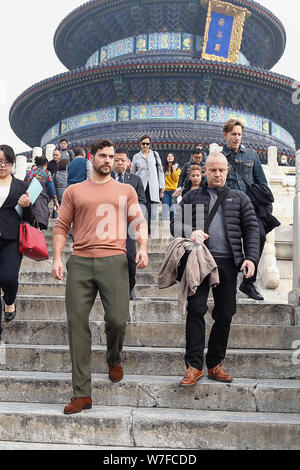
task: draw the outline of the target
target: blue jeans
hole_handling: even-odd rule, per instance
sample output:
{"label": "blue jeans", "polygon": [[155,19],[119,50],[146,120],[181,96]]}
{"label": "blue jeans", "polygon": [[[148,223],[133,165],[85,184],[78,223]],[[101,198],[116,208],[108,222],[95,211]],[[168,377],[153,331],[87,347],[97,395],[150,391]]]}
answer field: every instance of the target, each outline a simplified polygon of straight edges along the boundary
{"label": "blue jeans", "polygon": [[172,195],[173,195],[175,191],[165,191],[162,200],[162,220],[168,220],[169,218],[169,212],[170,214],[170,219],[171,221],[174,217],[174,213],[173,200]]}

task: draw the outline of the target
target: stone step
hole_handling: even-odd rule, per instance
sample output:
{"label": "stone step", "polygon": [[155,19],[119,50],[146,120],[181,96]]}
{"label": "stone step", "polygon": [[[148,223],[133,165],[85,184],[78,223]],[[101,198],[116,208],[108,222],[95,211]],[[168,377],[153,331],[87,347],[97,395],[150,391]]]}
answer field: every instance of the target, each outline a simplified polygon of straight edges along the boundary
{"label": "stone step", "polygon": [[24,442],[0,441],[0,451],[31,451],[35,450],[40,451],[42,450],[47,451],[96,451],[110,450],[108,451],[121,450],[129,450],[128,446],[124,448],[116,447],[109,447],[83,445],[61,444],[33,443],[35,442]]}
{"label": "stone step", "polygon": [[[173,377],[165,376],[147,376],[125,375],[124,379],[119,384],[112,384],[107,374],[92,374],[92,396],[94,405],[113,406],[123,406],[151,408],[168,408],[204,410],[276,413],[300,413],[300,380],[270,380],[234,379],[232,383],[228,385],[213,381],[205,377],[193,387],[184,388],[178,386],[182,376]],[[72,387],[71,374],[61,373],[8,371],[2,371],[0,379],[0,401],[63,404],[68,403],[72,394]]]}
{"label": "stone step", "polygon": [[300,449],[300,417],[294,414],[286,413],[271,413],[215,411],[170,409],[140,408],[124,407],[107,407],[94,405],[92,409],[67,417],[62,413],[62,405],[26,403],[12,403],[2,402],[0,406],[0,440],[56,444],[71,444],[97,446],[119,446],[130,447],[187,449],[266,450],[293,450]]}
{"label": "stone step", "polygon": [[[44,266],[43,270],[41,266],[37,266],[41,269],[36,270],[33,265],[31,270],[28,266],[23,266],[20,272],[19,277],[19,281],[21,284],[26,283],[35,283],[37,282],[45,284],[57,285],[58,281],[53,278],[52,271],[52,263],[48,263]],[[143,285],[147,285],[151,287],[157,286],[158,278],[158,272],[161,266],[161,262],[152,261],[149,266],[145,269],[136,271],[136,284]],[[238,290],[237,293],[237,297],[248,298]],[[167,289],[162,289],[162,292],[168,293],[170,288],[165,288]],[[241,279],[239,274],[238,281],[238,286]],[[283,278],[285,277],[281,278],[281,282],[285,279]],[[153,271],[150,270],[152,266]],[[66,278],[66,271],[65,273],[65,280]],[[177,288],[179,285],[177,283]]]}
{"label": "stone step", "polygon": [[[161,263],[163,262],[164,258],[165,252],[153,251],[149,251],[148,254],[149,262],[158,261]],[[64,250],[62,256],[62,260],[67,260],[72,253],[72,250]],[[48,252],[50,260],[51,259],[53,258],[53,250],[49,250]]]}
{"label": "stone step", "polygon": [[[270,349],[291,350],[292,346],[300,337],[300,326],[282,326],[248,325],[232,324],[228,343],[228,347],[234,349]],[[4,324],[3,327],[2,339],[8,344],[64,345],[68,345],[68,333],[67,322],[61,321],[22,321],[18,320],[8,324]],[[133,322],[128,323],[124,343],[124,345],[129,346],[161,347],[168,348],[185,347],[185,323],[157,322]],[[90,321],[90,328],[92,336],[92,344],[97,345],[106,345],[105,325],[104,321]],[[207,342],[212,324],[208,324],[206,330],[206,344]]]}
{"label": "stone step", "polygon": [[[57,281],[53,277],[52,272],[49,265],[49,269],[43,271],[21,270],[19,276],[19,283],[35,283],[37,282],[42,283],[53,284],[57,284]],[[144,284],[157,285],[157,281],[158,273],[154,272],[141,270],[137,270],[136,277],[136,284]]]}
{"label": "stone step", "polygon": [[[168,245],[173,241],[173,237],[172,239],[149,239],[148,242],[148,250],[151,251],[165,252]],[[45,238],[46,242],[48,249],[48,250],[52,250],[53,238],[52,234],[45,233]],[[67,237],[65,248],[66,251],[71,251],[73,248],[73,242],[71,238]]]}
{"label": "stone step", "polygon": [[[272,325],[292,326],[295,325],[294,310],[293,306],[284,304],[278,305],[239,299],[237,303],[237,312],[232,321],[239,324]],[[17,319],[22,320],[66,320],[65,305],[65,300],[64,296],[57,296],[53,297],[47,296],[18,295],[16,302],[17,312]],[[151,298],[129,303],[130,307],[131,321],[136,322],[177,322],[181,323],[185,322],[185,314],[179,311],[177,300]],[[97,298],[91,311],[90,320],[99,321],[103,320],[103,309],[101,301]],[[211,312],[213,304],[210,298],[208,304],[209,312]],[[208,321],[210,317],[208,313],[206,317]]]}
{"label": "stone step", "polygon": [[[291,350],[228,349],[226,356],[226,370],[237,378],[272,379],[300,379],[300,369],[299,352]],[[65,345],[42,345],[6,344],[1,353],[0,370],[16,370],[44,372],[70,372],[71,367],[70,362],[69,348]],[[145,375],[173,375],[178,376],[184,369],[184,348],[131,347],[125,346],[123,350],[122,360],[126,374]],[[92,346],[92,373],[106,373],[106,346]]]}
{"label": "stone step", "polygon": [[[20,273],[25,272],[47,272],[52,273],[52,258],[47,259],[49,260],[37,262],[24,257],[21,266]],[[140,271],[137,272],[147,272],[149,271],[158,273],[162,264],[162,260],[156,259],[152,259],[151,254],[147,267]],[[62,255],[62,259],[64,263],[66,262],[69,257],[71,253],[67,253]],[[66,269],[64,265],[64,269],[66,273]],[[50,254],[52,255],[52,251]]]}
{"label": "stone step", "polygon": [[[44,283],[40,282],[20,282],[18,291],[20,295],[43,295],[47,294],[51,296],[65,295],[65,283],[62,281],[57,281],[55,282]],[[167,289],[162,290],[157,288],[156,285],[142,284],[136,284],[135,289],[134,289],[137,297],[169,297],[173,298],[177,296],[178,288],[177,284]]]}

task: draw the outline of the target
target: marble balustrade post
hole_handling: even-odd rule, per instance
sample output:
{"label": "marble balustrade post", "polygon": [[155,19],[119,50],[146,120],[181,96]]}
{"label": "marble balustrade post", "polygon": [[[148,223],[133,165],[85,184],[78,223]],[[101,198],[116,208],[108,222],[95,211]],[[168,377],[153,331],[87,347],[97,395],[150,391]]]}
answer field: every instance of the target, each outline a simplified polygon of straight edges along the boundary
{"label": "marble balustrade post", "polygon": [[289,302],[296,306],[300,306],[300,148],[296,153],[296,192],[294,200],[293,230],[293,290],[289,294]]}

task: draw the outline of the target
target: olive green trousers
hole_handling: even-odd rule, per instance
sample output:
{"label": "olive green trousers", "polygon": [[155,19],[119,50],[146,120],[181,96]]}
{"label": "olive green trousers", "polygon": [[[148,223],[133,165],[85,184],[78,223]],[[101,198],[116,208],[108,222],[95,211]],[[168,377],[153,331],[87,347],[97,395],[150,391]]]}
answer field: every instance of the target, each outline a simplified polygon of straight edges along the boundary
{"label": "olive green trousers", "polygon": [[105,331],[107,340],[107,346],[106,361],[108,365],[114,367],[121,362],[121,355],[126,329],[126,322],[130,321],[129,306],[129,287],[127,258],[125,254],[100,258],[87,258],[71,255],[66,264],[67,270],[66,293],[65,299],[68,324],[68,331],[70,352],[72,365],[72,383],[75,398],[91,396],[91,333],[89,325],[89,316],[97,295],[99,291],[104,310]]}

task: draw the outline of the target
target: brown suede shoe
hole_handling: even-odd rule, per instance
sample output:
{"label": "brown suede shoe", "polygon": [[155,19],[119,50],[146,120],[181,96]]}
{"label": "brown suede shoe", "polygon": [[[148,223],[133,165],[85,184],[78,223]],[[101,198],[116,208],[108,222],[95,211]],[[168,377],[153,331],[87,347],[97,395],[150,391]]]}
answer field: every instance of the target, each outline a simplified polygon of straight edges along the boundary
{"label": "brown suede shoe", "polygon": [[72,414],[79,413],[83,410],[91,409],[92,407],[92,398],[90,397],[84,398],[78,397],[80,398],[73,398],[71,399],[71,403],[64,408],[64,414]]}
{"label": "brown suede shoe", "polygon": [[109,379],[113,382],[118,382],[122,380],[123,378],[123,368],[121,363],[115,367],[109,366]]}
{"label": "brown suede shoe", "polygon": [[184,377],[179,384],[179,386],[191,386],[195,385],[197,381],[203,377],[203,373],[202,370],[200,370],[191,366],[189,366],[189,367],[186,371]]}
{"label": "brown suede shoe", "polygon": [[228,383],[232,381],[233,379],[233,377],[231,376],[223,370],[222,365],[222,363],[221,363],[216,366],[212,368],[208,369],[208,378],[214,380]]}

